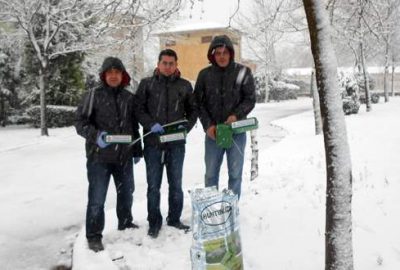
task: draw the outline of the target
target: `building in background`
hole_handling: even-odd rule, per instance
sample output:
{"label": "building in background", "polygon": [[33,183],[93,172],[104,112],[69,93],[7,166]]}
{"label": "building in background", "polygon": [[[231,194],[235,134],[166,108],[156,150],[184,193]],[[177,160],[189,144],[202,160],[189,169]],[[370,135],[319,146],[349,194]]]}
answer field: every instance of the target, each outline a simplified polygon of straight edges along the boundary
{"label": "building in background", "polygon": [[235,50],[235,61],[241,62],[242,58],[241,45],[241,32],[218,23],[197,23],[178,26],[165,31],[155,33],[160,38],[160,49],[170,48],[177,52],[178,58],[178,67],[183,77],[193,82],[195,81],[200,70],[210,64],[207,58],[207,52],[211,41],[214,36],[221,35],[226,35],[230,37],[233,43]]}

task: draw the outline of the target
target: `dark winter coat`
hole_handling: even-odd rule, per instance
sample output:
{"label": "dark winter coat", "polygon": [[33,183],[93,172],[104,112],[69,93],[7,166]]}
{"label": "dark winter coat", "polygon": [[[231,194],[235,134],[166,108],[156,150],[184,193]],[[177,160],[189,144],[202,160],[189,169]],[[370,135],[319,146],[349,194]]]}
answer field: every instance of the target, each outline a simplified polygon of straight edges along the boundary
{"label": "dark winter coat", "polygon": [[[132,135],[134,139],[140,138],[138,123],[134,114],[135,99],[134,95],[124,88],[129,84],[130,78],[121,61],[117,58],[107,58],[104,62],[100,72],[101,85],[86,92],[77,110],[77,118],[75,126],[78,134],[86,139],[86,155],[88,159],[99,162],[122,163],[133,157],[142,157],[142,147],[140,141],[131,147],[125,144],[111,144],[104,148],[99,148],[96,143],[98,135],[101,131],[105,131],[110,135]],[[123,79],[119,88],[112,88],[106,85],[104,76],[105,72],[111,68],[115,68],[123,71]]]}
{"label": "dark winter coat", "polygon": [[[163,125],[179,120],[187,119],[186,129],[189,132],[197,121],[197,113],[194,101],[193,89],[190,82],[180,77],[179,70],[174,75],[167,77],[161,74],[156,70],[152,77],[142,79],[139,85],[136,95],[137,106],[136,107],[136,114],[139,121],[143,128],[143,133],[145,134],[150,131],[151,127],[156,123]],[[156,134],[150,134],[144,138],[145,145],[155,145],[160,146],[159,141]],[[169,144],[163,144],[166,146]]]}
{"label": "dark winter coat", "polygon": [[[250,69],[238,63],[235,63],[233,59],[234,53],[234,48],[231,42],[227,36],[217,36],[211,43],[208,51],[208,55],[211,65],[200,71],[196,83],[194,92],[196,97],[200,119],[204,129],[207,130],[210,126],[225,122],[230,115],[235,115],[238,120],[246,118],[255,105],[256,100],[254,80]],[[231,62],[227,67],[223,68],[219,67],[215,62],[213,54],[216,47],[225,46],[231,53]]]}

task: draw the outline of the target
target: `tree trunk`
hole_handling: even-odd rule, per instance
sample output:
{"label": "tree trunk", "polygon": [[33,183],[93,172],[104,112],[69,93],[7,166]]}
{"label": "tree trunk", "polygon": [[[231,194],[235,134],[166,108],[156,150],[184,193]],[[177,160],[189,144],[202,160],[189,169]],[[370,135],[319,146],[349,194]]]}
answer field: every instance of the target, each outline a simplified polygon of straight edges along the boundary
{"label": "tree trunk", "polygon": [[1,92],[0,94],[0,123],[2,127],[5,127],[6,125],[7,119],[6,114],[5,101],[5,97]]}
{"label": "tree trunk", "polygon": [[256,130],[251,130],[250,134],[251,136],[251,147],[252,151],[251,166],[251,177],[250,179],[251,181],[255,179],[258,175],[258,145],[257,134]]}
{"label": "tree trunk", "polygon": [[265,98],[264,103],[268,103],[269,101],[269,93],[270,89],[269,88],[269,84],[270,76],[268,72],[266,72],[264,79],[265,77]]}
{"label": "tree trunk", "polygon": [[314,71],[312,71],[310,84],[311,86],[311,91],[310,91],[313,98],[313,108],[314,112],[315,128],[315,134],[317,135],[321,134],[322,130],[321,113],[320,108],[318,91],[316,87],[314,87],[314,81],[315,75]]}
{"label": "tree trunk", "polygon": [[352,182],[351,163],[349,146],[347,140],[347,134],[341,99],[337,83],[337,66],[335,53],[331,41],[331,31],[327,11],[325,10],[324,1],[316,0],[303,0],[310,35],[311,47],[315,65],[317,86],[319,91],[321,115],[322,114],[327,176],[326,207],[325,270],[353,270],[352,224],[351,211],[352,189]]}
{"label": "tree trunk", "polygon": [[393,97],[395,96],[394,89],[394,77],[395,69],[394,62],[392,62],[392,67],[391,82],[391,96]]}
{"label": "tree trunk", "polygon": [[46,68],[42,67],[39,70],[39,78],[40,98],[40,119],[41,135],[44,136],[49,136],[48,132],[46,118],[46,101],[45,97],[46,87],[46,71],[45,73]]}
{"label": "tree trunk", "polygon": [[372,110],[370,94],[369,86],[369,82],[365,60],[364,50],[363,41],[361,41],[360,44],[361,63],[362,64],[364,83],[365,93],[366,111],[368,112]]}
{"label": "tree trunk", "polygon": [[385,102],[389,102],[389,95],[388,84],[388,80],[389,62],[389,44],[387,41],[385,51],[385,58],[384,75],[384,94]]}

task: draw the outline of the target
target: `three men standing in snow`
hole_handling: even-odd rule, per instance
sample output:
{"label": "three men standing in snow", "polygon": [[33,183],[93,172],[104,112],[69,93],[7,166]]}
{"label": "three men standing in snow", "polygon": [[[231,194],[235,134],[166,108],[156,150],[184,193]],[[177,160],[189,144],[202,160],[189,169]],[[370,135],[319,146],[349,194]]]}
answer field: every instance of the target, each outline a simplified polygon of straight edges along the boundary
{"label": "three men standing in snow", "polygon": [[[163,221],[160,209],[160,191],[164,165],[166,169],[169,187],[167,225],[188,231],[189,227],[180,221],[183,206],[182,173],[185,150],[185,142],[161,143],[157,137],[165,132],[165,125],[178,120],[187,119],[185,123],[176,128],[190,132],[199,117],[205,133],[205,162],[206,166],[205,186],[218,186],[220,169],[225,151],[227,155],[229,177],[228,188],[240,197],[246,138],[246,134],[238,134],[233,137],[234,145],[227,150],[216,145],[216,126],[221,123],[229,124],[245,118],[255,105],[255,92],[254,81],[250,69],[234,62],[234,48],[230,39],[224,35],[215,37],[210,45],[207,56],[211,64],[199,73],[194,92],[190,83],[181,77],[177,65],[178,57],[173,50],[167,49],[160,52],[157,66],[152,77],[142,79],[135,95],[124,89],[130,79],[120,59],[110,57],[105,59],[100,74],[102,84],[94,90],[88,91],[77,111],[77,132],[86,139],[87,167],[89,189],[86,219],[86,234],[89,248],[96,252],[103,249],[102,240],[102,232],[104,228],[104,203],[111,174],[117,187],[117,202],[118,230],[138,227],[132,221],[131,207],[134,188],[132,157],[137,163],[143,152],[146,164],[147,182],[148,235],[154,238],[158,237]],[[148,134],[144,139],[144,152],[139,142],[132,147],[120,144],[107,144],[103,138],[108,134],[121,134],[130,135],[134,138],[139,138],[138,121],[143,127],[143,134]]]}

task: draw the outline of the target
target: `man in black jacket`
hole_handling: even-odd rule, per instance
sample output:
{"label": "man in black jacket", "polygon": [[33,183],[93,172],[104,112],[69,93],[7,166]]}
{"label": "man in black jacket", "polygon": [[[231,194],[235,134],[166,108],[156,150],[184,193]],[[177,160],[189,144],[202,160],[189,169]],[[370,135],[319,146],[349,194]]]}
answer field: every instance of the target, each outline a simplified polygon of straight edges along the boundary
{"label": "man in black jacket", "polygon": [[240,64],[234,62],[234,48],[230,39],[225,35],[214,37],[211,43],[207,55],[211,65],[200,71],[196,83],[194,91],[199,111],[199,115],[203,128],[206,133],[205,144],[205,161],[206,167],[205,182],[205,186],[218,186],[219,182],[219,173],[224,154],[226,151],[227,157],[229,179],[227,187],[240,197],[245,146],[246,142],[246,134],[244,133],[233,135],[233,146],[227,149],[219,147],[216,143],[216,125],[221,123],[230,124],[238,120],[245,119],[256,104],[254,80],[250,69]]}
{"label": "man in black jacket", "polygon": [[137,100],[136,114],[141,125],[143,126],[144,134],[151,132],[150,135],[144,138],[144,156],[146,163],[147,181],[148,185],[147,194],[148,219],[149,223],[148,235],[154,238],[157,237],[162,225],[162,217],[160,209],[160,190],[164,166],[166,167],[169,189],[169,209],[167,219],[167,225],[172,226],[179,229],[188,230],[189,226],[182,224],[180,220],[183,207],[182,176],[182,171],[185,152],[185,141],[165,142],[161,144],[159,135],[165,132],[165,125],[179,120],[186,119],[187,123],[177,128],[185,129],[188,133],[195,124],[197,117],[194,102],[193,90],[191,84],[186,80],[180,77],[179,71],[177,68],[177,55],[173,50],[167,49],[160,52],[157,67],[152,77],[144,78],[140,83],[136,94]]}
{"label": "man in black jacket", "polygon": [[89,248],[96,252],[104,249],[101,239],[104,226],[104,205],[111,174],[114,180],[117,191],[117,204],[118,230],[138,227],[133,221],[131,210],[132,206],[134,188],[133,163],[137,163],[142,155],[142,150],[140,141],[132,147],[122,144],[109,144],[104,137],[108,135],[129,135],[134,139],[140,138],[138,123],[134,114],[134,95],[124,88],[130,83],[130,77],[120,59],[109,57],[104,60],[100,72],[101,85],[89,91],[84,95],[82,103],[78,106],[76,127],[77,133],[86,139],[87,172],[89,184],[88,193],[88,202],[86,216],[86,234]]}

